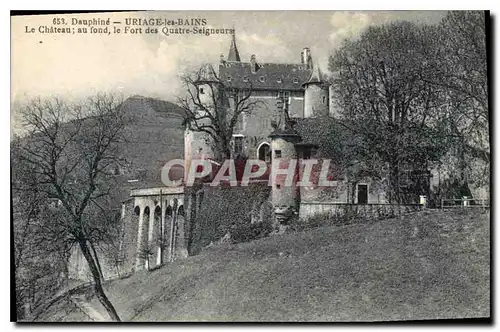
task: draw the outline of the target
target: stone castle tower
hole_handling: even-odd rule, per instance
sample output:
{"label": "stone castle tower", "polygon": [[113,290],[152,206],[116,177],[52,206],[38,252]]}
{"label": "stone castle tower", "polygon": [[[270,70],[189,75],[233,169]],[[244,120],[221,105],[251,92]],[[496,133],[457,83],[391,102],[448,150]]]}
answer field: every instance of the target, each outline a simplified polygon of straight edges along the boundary
{"label": "stone castle tower", "polygon": [[[205,159],[214,157],[214,152],[211,144],[209,135],[203,132],[191,130],[187,126],[184,135],[185,172],[184,177],[186,179],[192,159]],[[196,87],[198,90],[201,103],[208,105],[212,99],[212,90],[217,94],[222,84],[217,77],[213,67],[207,64],[200,69],[199,74],[195,82]],[[209,125],[209,119],[197,120],[200,125],[205,121]]]}
{"label": "stone castle tower", "polygon": [[279,116],[275,129],[269,136],[271,140],[272,160],[273,158],[272,171],[277,173],[277,168],[283,169],[287,169],[292,162],[295,166],[292,174],[282,175],[272,175],[272,203],[276,220],[280,225],[288,225],[292,218],[298,214],[300,197],[297,185],[298,176],[296,161],[297,163],[298,155],[295,144],[301,142],[301,137],[294,129],[288,114],[287,103],[283,103],[283,99],[278,99],[278,108]]}
{"label": "stone castle tower", "polygon": [[322,116],[329,116],[329,88],[323,78],[318,65],[313,64],[309,49],[305,48],[302,52],[302,61],[305,61],[304,56],[308,59],[305,63],[312,72],[308,80],[301,85],[304,87],[304,117],[306,118]]}

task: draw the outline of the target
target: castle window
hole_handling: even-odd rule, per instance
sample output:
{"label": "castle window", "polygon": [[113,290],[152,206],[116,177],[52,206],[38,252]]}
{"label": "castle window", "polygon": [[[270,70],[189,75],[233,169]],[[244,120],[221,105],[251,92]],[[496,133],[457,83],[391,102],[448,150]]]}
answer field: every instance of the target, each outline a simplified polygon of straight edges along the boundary
{"label": "castle window", "polygon": [[282,98],[286,99],[290,98],[290,91],[278,91],[277,96],[277,98]]}
{"label": "castle window", "polygon": [[227,76],[227,81],[230,82],[231,80],[231,76]]}
{"label": "castle window", "polygon": [[305,150],[304,148],[303,155],[303,159],[310,159],[311,157],[311,149],[307,148]]}
{"label": "castle window", "polygon": [[243,137],[241,136],[238,136],[234,137],[234,150],[235,154],[241,154],[243,151]]}
{"label": "castle window", "polygon": [[301,66],[299,66],[298,69],[301,70],[304,68]]}
{"label": "castle window", "polygon": [[280,78],[278,78],[277,81],[277,83],[282,83],[282,79]]}
{"label": "castle window", "polygon": [[275,153],[275,158],[281,158],[281,150],[276,150],[274,151]]}
{"label": "castle window", "polygon": [[323,96],[323,104],[325,104],[326,98],[327,97]]}
{"label": "castle window", "polygon": [[248,77],[246,76],[244,76],[243,79],[244,82],[248,82]]}
{"label": "castle window", "polygon": [[293,78],[293,82],[294,84],[298,84],[298,79],[297,78]]}
{"label": "castle window", "polygon": [[260,82],[264,82],[265,78],[264,80],[264,76],[260,76],[259,79]]}
{"label": "castle window", "polygon": [[270,145],[268,143],[264,142],[259,146],[257,150],[257,154],[259,159],[268,163],[271,161]]}
{"label": "castle window", "polygon": [[238,95],[238,100],[241,100],[247,97],[247,94],[250,92],[243,90],[238,90],[237,97]]}
{"label": "castle window", "polygon": [[200,94],[204,94],[204,89],[203,88],[199,88],[199,92]]}
{"label": "castle window", "polygon": [[245,130],[245,125],[246,119],[245,114],[240,114],[240,115],[237,120],[236,125],[236,130],[239,132],[241,132]]}

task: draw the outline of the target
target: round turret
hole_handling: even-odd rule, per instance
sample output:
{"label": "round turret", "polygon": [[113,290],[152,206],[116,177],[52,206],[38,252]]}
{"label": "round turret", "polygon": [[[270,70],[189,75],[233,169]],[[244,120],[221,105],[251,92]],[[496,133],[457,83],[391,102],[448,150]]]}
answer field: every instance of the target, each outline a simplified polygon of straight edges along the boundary
{"label": "round turret", "polygon": [[328,116],[329,112],[329,88],[325,84],[318,66],[313,66],[313,69],[311,75],[307,81],[303,85],[305,90],[304,97],[304,117],[306,118],[322,116]]}
{"label": "round turret", "polygon": [[[272,203],[276,220],[281,225],[287,225],[292,217],[298,213],[299,207],[299,197],[296,183],[297,179],[297,169],[296,164],[298,155],[295,145],[301,141],[301,136],[294,130],[286,110],[282,109],[277,110],[280,112],[278,122],[274,130],[269,136],[271,139],[272,161],[271,179],[272,191]],[[287,175],[277,170],[291,170]]]}

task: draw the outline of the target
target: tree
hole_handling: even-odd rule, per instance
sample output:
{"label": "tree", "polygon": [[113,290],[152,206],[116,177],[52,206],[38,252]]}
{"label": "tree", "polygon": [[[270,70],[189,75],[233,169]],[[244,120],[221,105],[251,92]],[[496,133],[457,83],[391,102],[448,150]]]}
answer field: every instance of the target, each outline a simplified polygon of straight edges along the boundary
{"label": "tree", "polygon": [[251,99],[252,91],[252,87],[250,83],[245,88],[234,88],[220,80],[212,65],[206,64],[196,71],[183,76],[181,78],[186,95],[182,97],[178,98],[178,104],[186,113],[185,124],[189,130],[196,132],[205,133],[208,137],[209,143],[213,146],[216,160],[222,161],[231,157],[231,142],[235,127],[242,118],[242,114],[249,114],[258,106],[260,102]]}
{"label": "tree", "polygon": [[17,311],[17,319],[22,320],[27,318],[43,304],[45,299],[54,295],[63,284],[64,280],[60,275],[65,275],[65,270],[69,249],[63,243],[53,242],[42,231],[43,220],[48,214],[47,208],[49,201],[45,195],[38,190],[35,174],[32,167],[21,160],[19,152],[20,138],[15,138],[11,144],[11,185],[13,202],[13,228],[15,283]]}
{"label": "tree", "polygon": [[416,194],[402,190],[404,180],[402,175],[407,171],[426,169],[444,153],[445,140],[440,131],[440,119],[436,115],[443,106],[443,94],[440,89],[425,83],[421,78],[421,74],[427,65],[426,50],[431,44],[429,37],[429,27],[420,27],[408,22],[397,22],[368,28],[358,39],[346,40],[330,59],[329,68],[333,74],[332,83],[335,98],[339,103],[343,118],[339,123],[343,125],[362,140],[356,146],[356,159],[369,164],[375,160],[380,161],[379,175],[388,179],[389,201],[399,203],[406,201]]}
{"label": "tree", "polygon": [[443,19],[432,38],[435,42],[433,46],[428,49],[429,55],[428,67],[422,72],[422,81],[445,91],[449,106],[444,114],[447,125],[444,129],[453,141],[454,150],[451,154],[451,158],[458,160],[459,180],[466,187],[468,182],[474,182],[479,185],[486,184],[489,180],[490,147],[489,142],[489,115],[487,69],[487,31],[489,22],[485,12],[479,11],[450,11]]}
{"label": "tree", "polygon": [[93,279],[95,294],[113,320],[120,321],[119,316],[103,290],[102,285],[103,277],[95,245],[101,242],[112,241],[116,233],[116,220],[114,211],[108,209],[110,186],[107,180],[115,165],[121,161],[118,159],[120,143],[123,139],[123,129],[128,121],[120,107],[122,99],[110,94],[98,94],[79,104],[71,104],[57,98],[49,100],[34,99],[25,104],[21,110],[22,115],[28,134],[21,142],[19,149],[20,159],[30,167],[36,184],[37,191],[56,203],[55,209],[49,210],[51,218],[43,218],[42,231],[52,242],[69,246],[78,245],[86,260]]}

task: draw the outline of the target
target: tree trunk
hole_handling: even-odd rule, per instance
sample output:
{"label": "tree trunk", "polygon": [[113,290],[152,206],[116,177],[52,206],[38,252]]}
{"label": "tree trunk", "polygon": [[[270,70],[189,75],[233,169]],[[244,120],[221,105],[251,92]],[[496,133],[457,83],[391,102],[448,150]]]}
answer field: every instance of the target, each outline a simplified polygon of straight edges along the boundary
{"label": "tree trunk", "polygon": [[101,278],[101,280],[104,280],[104,276],[102,272],[102,270],[95,247],[92,242],[88,241],[89,244],[93,254],[96,264],[97,268]]}
{"label": "tree trunk", "polygon": [[114,307],[107,297],[102,287],[101,278],[99,271],[92,255],[87,245],[87,240],[80,240],[79,244],[85,258],[86,259],[94,280],[94,288],[96,295],[101,303],[104,307],[112,320],[120,322],[121,321]]}
{"label": "tree trunk", "polygon": [[400,204],[400,200],[399,179],[399,169],[396,162],[391,161],[389,167],[390,171],[389,172],[389,202],[392,204]]}

